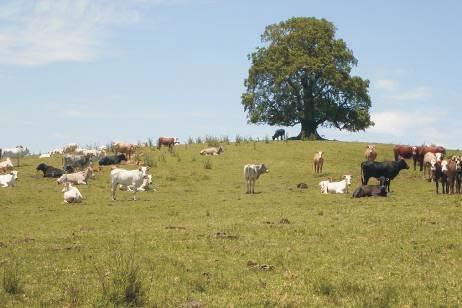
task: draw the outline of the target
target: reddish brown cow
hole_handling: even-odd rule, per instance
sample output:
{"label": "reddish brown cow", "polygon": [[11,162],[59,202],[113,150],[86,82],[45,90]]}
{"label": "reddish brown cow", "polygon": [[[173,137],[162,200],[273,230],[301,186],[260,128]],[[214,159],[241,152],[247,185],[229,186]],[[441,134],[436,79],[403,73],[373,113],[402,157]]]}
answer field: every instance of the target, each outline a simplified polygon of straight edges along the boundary
{"label": "reddish brown cow", "polygon": [[416,161],[418,161],[420,166],[420,171],[423,171],[423,165],[424,157],[426,153],[439,153],[446,154],[446,149],[442,146],[436,146],[430,145],[432,146],[428,146],[422,145],[424,146],[416,147],[416,153],[414,157],[414,169],[415,171],[415,167]]}
{"label": "reddish brown cow", "polygon": [[171,149],[172,149],[176,143],[180,143],[178,139],[180,138],[172,137],[161,137],[159,138],[158,139],[157,148],[160,149],[162,145],[164,146],[168,146],[170,150]]}
{"label": "reddish brown cow", "polygon": [[118,153],[125,154],[129,157],[128,158],[129,160],[131,158],[131,154],[134,154],[136,149],[136,145],[124,142],[113,142],[112,145],[115,153],[118,154]]}
{"label": "reddish brown cow", "polygon": [[395,162],[396,161],[398,161],[401,157],[405,159],[408,159],[413,158],[414,168],[415,171],[416,169],[416,162],[417,164],[416,155],[417,151],[419,147],[406,145],[395,145],[393,149]]}

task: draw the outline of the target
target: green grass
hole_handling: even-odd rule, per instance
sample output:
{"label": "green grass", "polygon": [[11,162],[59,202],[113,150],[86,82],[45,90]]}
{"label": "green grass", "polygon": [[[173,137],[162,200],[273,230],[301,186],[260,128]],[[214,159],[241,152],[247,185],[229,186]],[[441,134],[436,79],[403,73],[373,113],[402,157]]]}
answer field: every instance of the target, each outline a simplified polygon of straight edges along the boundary
{"label": "green grass", "polygon": [[[228,144],[223,155],[210,157],[212,169],[205,169],[199,151],[205,144],[178,146],[173,154],[166,149],[146,151],[157,192],[139,193],[137,202],[131,201],[131,193],[119,191],[117,201],[110,200],[109,167],[97,174],[88,186],[78,186],[86,199],[79,205],[64,205],[61,189],[52,179],[45,179],[34,172],[39,158],[22,159],[16,188],[0,188],[0,275],[7,273],[7,280],[20,286],[20,292],[5,292],[5,285],[0,290],[0,307],[35,306],[81,306],[136,305],[177,307],[189,302],[200,302],[208,307],[243,306],[271,307],[332,306],[462,306],[462,243],[462,201],[460,195],[435,195],[433,185],[423,181],[420,173],[412,170],[402,172],[391,184],[391,197],[354,199],[349,195],[321,195],[317,183],[329,176],[339,180],[342,174],[353,174],[352,190],[359,185],[359,165],[362,160],[365,144],[332,142],[267,142]],[[256,195],[246,195],[242,167],[248,163],[265,163],[271,171],[256,182]],[[314,175],[312,163],[313,153],[323,150],[326,154],[323,175]],[[392,145],[377,145],[378,160],[392,159]],[[308,183],[308,189],[300,190],[295,187],[300,182]],[[60,166],[60,158],[47,161],[54,166]]]}

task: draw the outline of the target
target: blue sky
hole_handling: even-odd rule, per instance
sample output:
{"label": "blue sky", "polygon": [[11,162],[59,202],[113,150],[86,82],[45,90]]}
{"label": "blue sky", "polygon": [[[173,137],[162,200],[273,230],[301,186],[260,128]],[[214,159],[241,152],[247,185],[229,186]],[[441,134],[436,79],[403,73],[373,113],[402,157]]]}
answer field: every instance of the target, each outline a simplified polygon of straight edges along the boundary
{"label": "blue sky", "polygon": [[[260,44],[260,36],[266,26],[296,16],[312,16],[331,20],[338,28],[337,35],[345,40],[359,61],[353,73],[371,81],[370,92],[373,104],[371,111],[376,126],[360,133],[342,132],[324,128],[319,133],[330,139],[415,144],[436,143],[460,149],[460,107],[462,85],[460,53],[462,48],[460,36],[462,3],[455,1],[430,2],[416,1],[308,1],[135,0],[19,1],[0,1],[0,65],[2,132],[0,147],[13,147],[21,143],[35,152],[43,152],[70,142],[82,144],[105,144],[112,140],[141,141],[163,135],[177,136],[184,141],[190,136],[216,135],[264,137],[273,133],[275,127],[248,124],[240,100],[250,63],[246,57]],[[299,132],[298,126],[287,129],[292,136]]]}

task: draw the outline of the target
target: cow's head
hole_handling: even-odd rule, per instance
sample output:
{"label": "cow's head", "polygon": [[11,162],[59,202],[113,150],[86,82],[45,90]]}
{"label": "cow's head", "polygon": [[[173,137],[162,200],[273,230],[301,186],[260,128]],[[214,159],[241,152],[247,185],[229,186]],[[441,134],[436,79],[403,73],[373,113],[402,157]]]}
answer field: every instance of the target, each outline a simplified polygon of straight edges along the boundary
{"label": "cow's head", "polygon": [[351,185],[351,181],[352,177],[351,175],[344,175],[343,178],[348,186],[349,186]]}
{"label": "cow's head", "polygon": [[389,178],[382,176],[380,177],[379,178],[379,185],[382,186],[387,186],[387,185],[389,182],[390,181]]}
{"label": "cow's head", "polygon": [[405,160],[403,159],[405,158],[400,157],[399,160],[399,165],[400,169],[409,169],[409,167]]}
{"label": "cow's head", "polygon": [[441,163],[441,171],[443,172],[447,172],[448,170],[448,161],[446,160],[442,160]]}
{"label": "cow's head", "polygon": [[222,146],[219,146],[217,153],[219,154],[224,152],[224,150]]}
{"label": "cow's head", "polygon": [[44,171],[46,170],[48,166],[44,163],[40,163],[37,167],[36,170],[39,171]]}
{"label": "cow's head", "polygon": [[375,145],[367,145],[366,148],[371,152],[375,152]]}
{"label": "cow's head", "polygon": [[435,153],[435,156],[437,161],[441,161],[443,158],[443,154],[441,153]]}
{"label": "cow's head", "polygon": [[139,167],[138,170],[139,171],[141,172],[142,176],[144,179],[148,179],[148,175],[147,173],[149,169],[149,167],[145,166],[141,166],[143,167]]}
{"label": "cow's head", "polygon": [[260,174],[267,173],[269,172],[269,169],[264,165],[266,164],[261,164],[259,171],[260,171]]}
{"label": "cow's head", "polygon": [[417,155],[418,147],[414,146],[412,146],[412,154],[413,156]]}
{"label": "cow's head", "polygon": [[121,153],[123,154],[119,154],[118,157],[120,161],[127,161],[127,159],[125,155],[126,154]]}

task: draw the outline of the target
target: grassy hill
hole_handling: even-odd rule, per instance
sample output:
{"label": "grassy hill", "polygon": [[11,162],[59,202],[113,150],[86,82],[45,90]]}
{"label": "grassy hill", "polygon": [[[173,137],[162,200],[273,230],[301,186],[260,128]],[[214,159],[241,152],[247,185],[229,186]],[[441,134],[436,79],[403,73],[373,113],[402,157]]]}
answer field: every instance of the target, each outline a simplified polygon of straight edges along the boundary
{"label": "grassy hill", "polygon": [[[460,195],[435,195],[434,185],[423,181],[421,173],[413,170],[403,171],[391,184],[391,197],[354,199],[350,195],[321,195],[317,183],[328,176],[338,180],[342,174],[353,174],[352,191],[358,184],[365,143],[291,142],[247,142],[225,145],[224,155],[209,158],[211,169],[204,168],[204,158],[198,154],[203,144],[180,145],[172,155],[165,149],[146,152],[158,192],[139,193],[137,202],[130,201],[131,193],[119,192],[117,201],[110,201],[109,168],[97,174],[88,186],[78,186],[86,200],[82,205],[64,205],[60,186],[52,179],[45,179],[34,171],[40,160],[59,167],[61,159],[41,160],[27,157],[18,169],[20,178],[16,188],[0,188],[0,261],[3,286],[0,291],[0,306],[80,306],[118,304],[123,305],[125,297],[145,306],[177,306],[198,302],[209,307],[242,306],[405,306],[462,306],[462,243],[462,201]],[[256,195],[246,195],[242,168],[245,163],[266,163],[271,171],[256,182]],[[318,150],[327,153],[323,175],[313,175],[312,154]],[[392,159],[392,145],[378,145],[378,160]],[[295,185],[301,182],[308,183],[308,190],[298,190]],[[124,284],[132,287],[122,291]]]}

